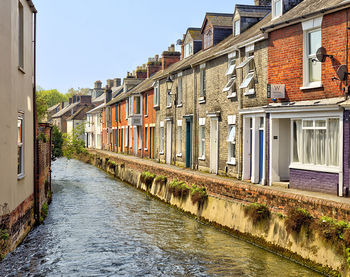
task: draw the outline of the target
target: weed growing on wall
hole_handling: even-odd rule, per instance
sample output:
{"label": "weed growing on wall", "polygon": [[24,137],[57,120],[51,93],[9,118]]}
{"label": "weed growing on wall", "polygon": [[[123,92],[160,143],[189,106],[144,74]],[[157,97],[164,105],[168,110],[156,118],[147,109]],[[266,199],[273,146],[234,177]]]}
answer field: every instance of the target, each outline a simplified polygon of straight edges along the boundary
{"label": "weed growing on wall", "polygon": [[7,229],[0,229],[0,262],[3,258],[4,260],[5,255],[1,252],[3,252],[7,249],[8,245],[9,238],[9,234]]}
{"label": "weed growing on wall", "polygon": [[176,179],[175,179],[169,184],[169,188],[170,194],[171,192],[174,197],[182,198],[187,197],[189,194],[190,189],[189,186],[187,186],[185,182],[179,181]]}
{"label": "weed growing on wall", "polygon": [[148,190],[152,185],[154,178],[155,180],[156,175],[151,173],[147,171],[145,172],[143,172],[140,177],[140,181],[146,185],[146,186]]}
{"label": "weed growing on wall", "polygon": [[288,233],[294,232],[298,233],[300,232],[302,227],[304,226],[308,232],[310,226],[313,221],[313,218],[309,212],[303,209],[299,208],[293,208],[288,211],[287,216],[285,223],[286,225],[286,229]]}
{"label": "weed growing on wall", "polygon": [[155,181],[154,179],[155,184],[160,185],[165,185],[167,181],[167,177],[166,177],[162,175],[158,175],[155,179]]}
{"label": "weed growing on wall", "polygon": [[208,196],[207,191],[206,193],[206,188],[203,186],[197,186],[194,184],[192,184],[191,191],[191,199],[193,204],[199,203],[199,206],[203,205],[206,200],[207,200]]}
{"label": "weed growing on wall", "polygon": [[271,215],[271,213],[267,206],[262,204],[257,203],[253,203],[248,206],[245,207],[244,212],[245,210],[245,215],[250,217],[252,220],[254,224],[256,224],[262,221],[269,219]]}

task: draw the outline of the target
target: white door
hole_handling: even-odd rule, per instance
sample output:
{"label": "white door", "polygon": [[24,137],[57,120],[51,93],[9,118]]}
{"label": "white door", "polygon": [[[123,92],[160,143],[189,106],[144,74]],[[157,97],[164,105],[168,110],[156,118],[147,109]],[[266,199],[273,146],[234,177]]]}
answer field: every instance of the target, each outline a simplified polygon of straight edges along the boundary
{"label": "white door", "polygon": [[218,173],[218,118],[211,118],[210,123],[210,172],[216,174]]}
{"label": "white door", "polygon": [[167,164],[171,164],[171,160],[172,152],[171,154],[172,146],[172,125],[171,121],[167,121],[166,126],[167,126],[166,135],[166,162]]}

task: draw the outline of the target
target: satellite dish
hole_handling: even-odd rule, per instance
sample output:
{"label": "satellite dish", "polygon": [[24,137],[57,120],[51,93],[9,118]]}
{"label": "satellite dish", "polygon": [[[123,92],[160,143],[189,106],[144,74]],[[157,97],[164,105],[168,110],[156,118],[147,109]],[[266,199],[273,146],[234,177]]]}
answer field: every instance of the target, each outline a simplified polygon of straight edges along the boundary
{"label": "satellite dish", "polygon": [[176,44],[178,45],[182,45],[182,40],[180,39],[178,39]]}
{"label": "satellite dish", "polygon": [[326,49],[324,47],[320,47],[317,51],[316,53],[316,57],[318,61],[323,63],[324,61],[325,63],[326,57],[328,57],[327,52],[326,54]]}
{"label": "satellite dish", "polygon": [[343,65],[339,66],[339,67],[337,71],[337,74],[340,80],[343,81],[347,80],[348,74],[349,76],[348,70],[346,65]]}

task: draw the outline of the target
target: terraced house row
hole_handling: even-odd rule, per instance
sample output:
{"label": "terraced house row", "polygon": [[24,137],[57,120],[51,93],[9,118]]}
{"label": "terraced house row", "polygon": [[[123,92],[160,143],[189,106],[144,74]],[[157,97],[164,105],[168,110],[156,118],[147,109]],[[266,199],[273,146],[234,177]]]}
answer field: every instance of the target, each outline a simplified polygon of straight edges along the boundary
{"label": "terraced house row", "polygon": [[88,123],[96,122],[95,127],[100,126],[101,143],[88,146],[153,159],[160,162],[246,180],[254,184],[273,185],[287,185],[292,188],[323,192],[345,196],[349,195],[349,112],[350,102],[348,98],[349,14],[350,2],[341,0],[256,0],[254,5],[236,5],[233,14],[206,13],[200,28],[188,28],[181,42],[182,53],[176,52],[173,44],[159,57],[149,58],[147,64],[138,67],[134,74],[128,73],[119,92],[113,93],[111,86],[106,86],[104,103],[90,112]]}

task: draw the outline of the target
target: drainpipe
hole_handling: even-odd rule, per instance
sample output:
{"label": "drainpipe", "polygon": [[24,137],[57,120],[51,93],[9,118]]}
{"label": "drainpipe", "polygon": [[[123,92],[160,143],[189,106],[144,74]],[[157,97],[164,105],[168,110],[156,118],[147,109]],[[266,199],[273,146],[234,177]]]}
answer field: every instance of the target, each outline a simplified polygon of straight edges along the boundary
{"label": "drainpipe", "polygon": [[36,30],[36,26],[37,22],[36,20],[37,12],[34,12],[34,28],[33,33],[34,31],[33,50],[34,59],[33,64],[33,140],[34,164],[33,171],[34,199],[34,219],[36,224],[39,224],[40,222],[39,204],[37,183],[39,175],[39,163],[37,138],[37,130],[36,126],[37,122],[36,107],[36,34],[37,36]]}

